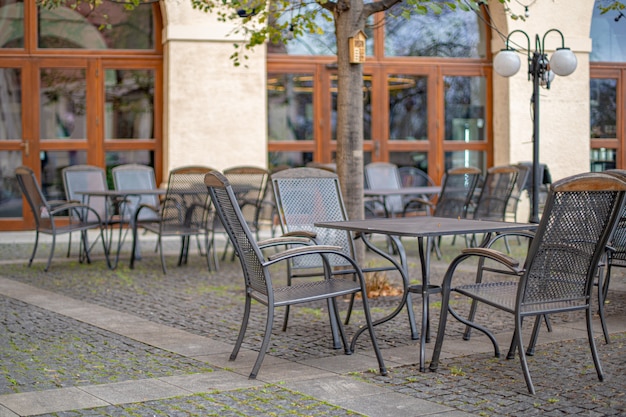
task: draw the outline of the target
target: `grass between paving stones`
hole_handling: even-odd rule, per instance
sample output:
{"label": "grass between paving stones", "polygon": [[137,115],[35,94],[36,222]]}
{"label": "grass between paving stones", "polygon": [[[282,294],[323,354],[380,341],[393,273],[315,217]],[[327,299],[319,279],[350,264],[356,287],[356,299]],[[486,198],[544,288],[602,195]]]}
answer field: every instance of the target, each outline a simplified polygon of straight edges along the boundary
{"label": "grass between paving stones", "polygon": [[391,369],[387,378],[371,372],[351,373],[352,377],[381,386],[412,397],[433,401],[479,416],[514,416],[518,417],[540,415],[619,416],[626,415],[626,393],[624,389],[624,375],[626,371],[626,363],[623,358],[626,341],[626,333],[611,335],[611,343],[606,346],[602,337],[596,340],[605,376],[602,382],[598,380],[586,339],[572,340],[538,346],[535,356],[527,357],[532,378],[537,392],[535,396],[528,394],[518,357],[513,360],[495,357],[490,353],[442,360],[437,372],[421,372],[414,366],[404,366]]}
{"label": "grass between paving stones", "polygon": [[0,394],[17,393],[83,385],[112,383],[121,381],[198,373],[213,372],[212,368],[201,362],[149,346],[66,317],[7,297],[0,296],[2,315],[0,322]]}
{"label": "grass between paving stones", "polygon": [[361,414],[332,405],[328,403],[300,393],[285,389],[277,385],[272,384],[261,387],[220,392],[219,391],[145,402],[87,409],[41,415],[38,417],[85,417],[108,416],[174,416],[183,415],[189,417],[247,417],[258,416],[331,417],[360,416]]}

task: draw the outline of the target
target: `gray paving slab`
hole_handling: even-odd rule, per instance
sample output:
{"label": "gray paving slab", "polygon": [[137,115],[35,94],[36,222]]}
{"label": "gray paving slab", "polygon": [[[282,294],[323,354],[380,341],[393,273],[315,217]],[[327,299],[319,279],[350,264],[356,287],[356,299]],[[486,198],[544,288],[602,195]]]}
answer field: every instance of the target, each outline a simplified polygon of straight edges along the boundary
{"label": "gray paving slab", "polygon": [[0,396],[0,404],[20,416],[27,416],[86,408],[99,407],[108,405],[107,402],[76,387],[71,388],[14,394]]}
{"label": "gray paving slab", "polygon": [[120,404],[133,403],[173,397],[189,395],[193,393],[174,385],[170,384],[163,380],[157,379],[146,379],[142,380],[126,381],[113,384],[82,386],[80,389],[95,397],[99,398],[109,404]]}
{"label": "gray paving slab", "polygon": [[215,371],[215,372],[199,374],[185,375],[159,378],[162,381],[188,391],[196,393],[201,392],[208,392],[216,390],[223,391],[254,387],[259,387],[264,385],[265,383],[261,381],[248,379],[248,377],[233,372],[223,371]]}

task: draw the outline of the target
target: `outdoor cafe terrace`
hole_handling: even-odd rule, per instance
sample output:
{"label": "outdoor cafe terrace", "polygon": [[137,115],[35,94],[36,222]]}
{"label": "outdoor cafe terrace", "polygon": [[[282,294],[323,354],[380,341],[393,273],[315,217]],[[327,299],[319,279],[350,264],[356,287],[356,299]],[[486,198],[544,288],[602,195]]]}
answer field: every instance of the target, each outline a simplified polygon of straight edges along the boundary
{"label": "outdoor cafe terrace", "polygon": [[[626,411],[626,319],[626,284],[622,269],[614,270],[606,311],[612,342],[605,345],[597,316],[594,325],[599,353],[605,372],[605,382],[598,382],[589,351],[582,312],[551,316],[553,333],[543,327],[535,355],[527,359],[538,391],[534,397],[528,394],[518,360],[495,359],[488,339],[476,331],[469,342],[462,340],[463,325],[451,319],[438,372],[418,372],[418,341],[411,340],[406,311],[374,329],[390,374],[379,376],[369,336],[360,337],[354,355],[345,356],[343,350],[332,350],[326,303],[292,307],[288,329],[281,332],[282,312],[278,311],[269,350],[256,382],[233,388],[146,393],[134,400],[110,401],[104,406],[64,407],[51,403],[30,413],[14,414],[21,395],[55,392],[61,388],[109,386],[116,383],[199,374],[231,375],[245,381],[259,346],[265,322],[265,309],[254,303],[241,357],[229,363],[229,350],[213,355],[200,355],[190,346],[188,351],[163,348],[164,344],[144,342],[140,331],[125,329],[124,317],[133,317],[188,335],[191,339],[234,346],[244,307],[243,279],[238,261],[221,260],[219,270],[211,272],[193,242],[188,264],[177,268],[178,239],[166,239],[168,274],[162,274],[158,253],[153,252],[155,237],[142,236],[142,259],[129,270],[130,244],[125,242],[117,269],[108,269],[100,247],[96,247],[91,264],[80,264],[75,257],[66,258],[67,240],[58,242],[50,271],[43,272],[49,241],[44,237],[32,268],[27,267],[34,234],[30,232],[4,233],[0,238],[0,300],[2,304],[1,341],[0,416],[31,415],[79,416],[84,415],[202,415],[393,415],[490,416],[513,415],[624,415]],[[394,309],[399,301],[400,277],[388,272],[369,277],[373,318],[382,317]],[[503,349],[508,348],[513,326],[511,317],[481,305],[478,319],[494,330]],[[432,257],[431,282],[439,283],[450,260],[465,246],[462,238],[444,237],[442,247],[443,259]],[[347,380],[350,388],[339,398],[318,395],[319,384]],[[104,316],[99,326],[82,319],[72,303],[98,311],[111,311],[110,323]],[[409,257],[412,280],[420,275],[416,239],[403,238]],[[426,348],[428,364],[439,317],[440,296],[433,296],[430,308],[433,340]],[[357,307],[346,329],[349,337],[365,322]],[[68,311],[46,307],[47,301],[59,298],[66,305]],[[461,315],[469,312],[469,302],[460,299],[453,302]],[[511,239],[512,255],[523,253],[523,245]],[[414,297],[413,306],[419,321],[421,305],[419,297]],[[470,267],[462,275],[462,280],[474,280]],[[74,254],[78,251],[78,239],[72,240]],[[273,277],[284,275],[278,265]],[[377,262],[369,252],[367,262]],[[425,400],[435,408],[424,408]]]}

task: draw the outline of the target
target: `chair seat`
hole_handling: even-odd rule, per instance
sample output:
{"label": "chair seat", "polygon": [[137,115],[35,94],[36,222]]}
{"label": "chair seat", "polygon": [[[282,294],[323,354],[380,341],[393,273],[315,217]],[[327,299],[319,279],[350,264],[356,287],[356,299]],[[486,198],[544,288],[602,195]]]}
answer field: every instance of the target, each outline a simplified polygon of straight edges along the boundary
{"label": "chair seat", "polygon": [[[462,294],[479,300],[485,303],[499,308],[514,314],[519,281],[507,281],[503,282],[484,283],[460,286],[452,290]],[[586,308],[588,304],[588,300],[582,298],[577,300],[570,299],[566,300],[522,305],[521,310],[521,314],[529,313],[535,314],[543,312],[547,313],[562,312],[582,309]]]}
{"label": "chair seat", "polygon": [[[283,306],[326,299],[329,297],[336,297],[359,292],[361,289],[359,283],[351,279],[334,278],[320,281],[302,282],[290,286],[278,287],[274,287],[274,306]],[[267,305],[267,296],[255,291],[252,295],[257,301]]]}
{"label": "chair seat", "polygon": [[49,234],[60,234],[72,232],[76,231],[80,231],[92,229],[100,227],[100,222],[89,222],[87,223],[76,223],[60,226],[56,226],[54,229],[50,226],[41,225],[38,230],[40,233]]}
{"label": "chair seat", "polygon": [[154,233],[160,234],[162,236],[186,236],[202,234],[207,233],[206,229],[202,227],[195,227],[191,226],[187,227],[183,227],[175,225],[162,225],[158,222],[151,223],[141,223],[141,227]]}

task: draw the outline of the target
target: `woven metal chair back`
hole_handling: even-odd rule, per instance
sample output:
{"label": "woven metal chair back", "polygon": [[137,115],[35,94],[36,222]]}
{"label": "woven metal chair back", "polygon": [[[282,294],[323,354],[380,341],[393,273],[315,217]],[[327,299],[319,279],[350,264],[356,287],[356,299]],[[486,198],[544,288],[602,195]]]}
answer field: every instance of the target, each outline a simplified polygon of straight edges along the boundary
{"label": "woven metal chair back", "polygon": [[227,168],[223,172],[224,176],[228,179],[236,196],[244,217],[253,231],[258,231],[259,225],[259,219],[263,206],[263,201],[266,194],[269,177],[269,171],[260,167],[246,166]]}
{"label": "woven metal chair back", "polygon": [[491,167],[487,172],[473,215],[473,219],[487,220],[504,221],[506,213],[507,206],[518,177],[518,169],[512,166]]}
{"label": "woven metal chair back", "polygon": [[481,170],[471,167],[463,168],[457,168],[449,170],[445,175],[442,187],[433,215],[435,216],[453,218],[457,217],[466,218],[467,211],[475,189],[481,175]]}
{"label": "woven metal chair back", "polygon": [[[626,205],[623,209],[610,243],[612,249],[610,255],[611,264],[614,266],[626,267]],[[626,170],[613,169],[605,171],[606,174],[612,175],[626,182]]]}
{"label": "woven metal chair back", "polygon": [[204,179],[205,188],[207,188],[212,202],[216,212],[233,245],[242,266],[246,287],[265,295],[269,295],[268,286],[272,284],[266,280],[265,271],[262,264],[263,256],[239,207],[237,198],[227,178],[216,170],[207,174]]}
{"label": "woven metal chair back", "polygon": [[[398,168],[395,164],[382,162],[372,162],[364,166],[365,180],[365,186],[369,189],[398,189],[402,188],[402,184]],[[395,196],[388,196],[386,199],[386,208],[388,213],[402,213],[404,206],[404,201],[401,195],[397,195]]]}
{"label": "woven metal chair back", "polygon": [[16,167],[15,173],[18,184],[27,201],[35,220],[37,228],[50,228],[52,223],[49,213],[51,209],[44,195],[32,169],[25,166]]}
{"label": "woven metal chair back", "polygon": [[[354,249],[351,237],[348,232],[336,229],[318,228],[313,225],[317,222],[344,221],[348,219],[343,200],[337,175],[327,170],[312,168],[295,168],[281,171],[272,175],[271,180],[281,224],[284,233],[300,231],[312,232],[316,235],[315,239],[318,244],[337,246],[342,247],[342,252],[349,256],[354,256]],[[321,267],[321,261],[319,256],[302,256],[294,259],[292,264],[293,268],[314,268]],[[350,266],[344,258],[336,256],[328,256],[330,263],[335,266]]]}
{"label": "woven metal chair back", "polygon": [[425,172],[416,167],[410,166],[406,166],[398,168],[398,172],[400,176],[401,182],[402,187],[415,187],[430,186],[434,186],[435,184],[434,180]]}
{"label": "woven metal chair back", "polygon": [[521,314],[559,308],[566,310],[568,304],[589,305],[594,278],[600,259],[622,209],[625,185],[620,179],[606,175],[590,173],[579,175],[561,180],[554,184],[549,194],[541,221],[532,242],[526,259],[525,272],[520,282],[517,303]]}
{"label": "woven metal chair back", "polygon": [[169,230],[180,228],[187,229],[191,228],[202,229],[206,229],[209,213],[209,200],[208,191],[204,183],[204,176],[213,170],[212,168],[200,166],[188,166],[175,169],[170,172],[165,200],[161,206],[161,211],[160,222],[162,230],[168,229]]}
{"label": "woven metal chair back", "polygon": [[[63,169],[62,174],[65,193],[67,199],[86,203],[97,212],[101,219],[105,219],[107,213],[112,213],[111,207],[106,208],[110,201],[105,197],[92,196],[87,200],[85,196],[77,192],[82,191],[104,191],[108,189],[105,171],[100,167],[88,165],[73,165]],[[88,213],[87,221],[96,221],[97,219],[93,213]]]}
{"label": "woven metal chair back", "polygon": [[[152,167],[146,165],[136,164],[126,164],[117,166],[112,169],[112,175],[115,189],[124,191],[131,190],[150,190],[157,189],[154,171]],[[125,220],[130,220],[137,207],[141,204],[146,204],[158,208],[160,204],[159,196],[155,195],[150,195],[132,196],[127,197],[128,202],[122,204],[122,212]],[[142,210],[139,214],[138,220],[142,221],[151,220],[158,220],[157,213],[147,210]]]}

